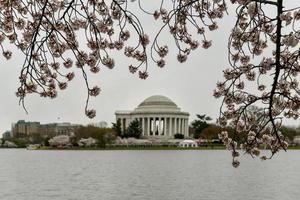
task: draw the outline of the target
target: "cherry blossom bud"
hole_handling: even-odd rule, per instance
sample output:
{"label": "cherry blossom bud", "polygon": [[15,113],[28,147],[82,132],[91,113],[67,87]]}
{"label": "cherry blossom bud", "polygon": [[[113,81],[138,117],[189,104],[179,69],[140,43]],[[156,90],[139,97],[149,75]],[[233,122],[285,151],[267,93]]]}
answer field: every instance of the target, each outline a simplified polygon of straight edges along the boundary
{"label": "cherry blossom bud", "polygon": [[177,55],[177,60],[181,63],[185,62],[187,59],[187,55],[183,54],[181,54],[181,53]]}
{"label": "cherry blossom bud", "polygon": [[66,77],[68,80],[69,81],[70,81],[74,78],[75,74],[72,72],[71,72],[67,74]]}
{"label": "cherry blossom bud", "polygon": [[162,58],[161,60],[157,61],[157,66],[161,68],[165,66],[165,62]]}
{"label": "cherry blossom bud", "polygon": [[240,162],[236,159],[234,159],[232,163],[232,166],[236,168],[240,165]]}
{"label": "cherry blossom bud", "polygon": [[144,79],[146,79],[148,77],[148,73],[145,71],[139,71],[139,78]]}
{"label": "cherry blossom bud", "polygon": [[4,50],[3,55],[8,61],[12,56],[12,52],[10,51],[5,51]]}
{"label": "cherry blossom bud", "polygon": [[98,73],[100,70],[100,68],[98,67],[91,67],[90,70],[92,73]]}
{"label": "cherry blossom bud", "polygon": [[267,157],[266,156],[262,156],[259,158],[263,161],[267,160]]}
{"label": "cherry blossom bud", "polygon": [[154,19],[158,19],[160,16],[160,12],[156,10],[153,14],[154,18]]}
{"label": "cherry blossom bud", "polygon": [[85,114],[87,114],[85,115],[91,119],[95,117],[96,115],[96,111],[93,109],[89,110],[86,110]]}
{"label": "cherry blossom bud", "polygon": [[66,89],[67,87],[67,83],[63,82],[62,82],[58,84],[59,88],[62,90]]}
{"label": "cherry blossom bud", "polygon": [[71,68],[73,64],[73,61],[70,59],[68,59],[63,63],[66,68]]}
{"label": "cherry blossom bud", "polygon": [[93,88],[89,90],[89,94],[92,96],[98,96],[101,90],[98,86],[94,86]]}
{"label": "cherry blossom bud", "polygon": [[213,42],[205,40],[203,41],[202,42],[202,47],[205,49],[209,49],[207,48],[211,47],[212,43]]}

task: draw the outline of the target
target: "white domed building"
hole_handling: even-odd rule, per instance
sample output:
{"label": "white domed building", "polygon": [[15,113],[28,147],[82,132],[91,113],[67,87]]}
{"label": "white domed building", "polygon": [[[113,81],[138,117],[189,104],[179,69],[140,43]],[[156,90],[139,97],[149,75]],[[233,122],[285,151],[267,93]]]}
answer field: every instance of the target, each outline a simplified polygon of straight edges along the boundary
{"label": "white domed building", "polygon": [[188,130],[188,123],[189,113],[180,111],[182,110],[171,100],[167,97],[159,95],[155,95],[146,99],[141,103],[132,111],[115,111],[117,121],[120,120],[122,129],[123,131],[129,126],[130,122],[136,119],[139,120],[143,130],[142,136],[145,138],[153,137],[160,138],[174,138],[174,135],[178,133],[182,134],[186,137],[190,136],[189,135]]}

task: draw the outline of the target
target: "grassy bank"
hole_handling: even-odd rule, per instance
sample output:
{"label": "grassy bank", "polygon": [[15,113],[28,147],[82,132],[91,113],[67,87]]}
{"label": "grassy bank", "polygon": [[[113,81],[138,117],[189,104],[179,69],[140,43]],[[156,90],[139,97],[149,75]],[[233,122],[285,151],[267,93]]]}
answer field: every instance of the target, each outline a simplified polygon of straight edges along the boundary
{"label": "grassy bank", "polygon": [[[109,147],[104,147],[106,148],[100,147],[88,147],[90,148],[84,147],[78,147],[64,148],[60,148],[48,147],[44,146],[37,149],[38,150],[224,150],[226,149],[225,146],[219,145],[211,145],[207,146],[193,147],[187,148],[172,146],[148,146],[144,147],[140,146],[133,146],[125,147],[127,146]],[[290,150],[300,150],[300,146],[291,146],[287,149]],[[10,148],[0,147],[0,149],[13,149],[11,148]],[[21,148],[13,148],[16,149],[23,149]]]}
{"label": "grassy bank", "polygon": [[[216,146],[209,146],[205,147],[205,146],[186,148],[170,146],[158,146],[144,147],[138,146],[134,147],[132,146],[128,147],[124,146],[125,147],[120,146],[116,147],[108,147],[104,148],[96,147],[88,147],[90,148],[82,147],[62,148],[45,147],[41,147],[38,149],[36,150],[223,150],[227,149],[223,146],[220,145]],[[300,150],[300,146],[292,146],[287,149],[289,150]]]}
{"label": "grassy bank", "polygon": [[176,147],[170,146],[172,147],[164,146],[158,146],[144,147],[138,146],[134,147],[132,146],[128,147],[124,146],[125,147],[119,146],[117,147],[107,147],[103,148],[97,147],[92,147],[86,148],[81,147],[63,148],[64,149],[49,147],[42,147],[37,150],[223,150],[226,148],[223,146],[216,146],[210,147],[212,146],[206,147],[196,147],[186,148]]}

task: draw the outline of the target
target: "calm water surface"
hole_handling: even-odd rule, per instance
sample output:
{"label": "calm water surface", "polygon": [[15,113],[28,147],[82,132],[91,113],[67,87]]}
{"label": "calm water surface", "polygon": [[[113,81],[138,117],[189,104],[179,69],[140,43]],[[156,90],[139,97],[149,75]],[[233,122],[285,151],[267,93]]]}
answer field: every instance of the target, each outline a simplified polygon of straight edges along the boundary
{"label": "calm water surface", "polygon": [[281,154],[270,161],[264,162],[244,155],[241,160],[241,165],[237,170],[230,166],[230,154],[226,151],[33,151],[0,149],[0,200],[7,200],[178,200],[277,200],[300,200],[300,151],[291,151]]}

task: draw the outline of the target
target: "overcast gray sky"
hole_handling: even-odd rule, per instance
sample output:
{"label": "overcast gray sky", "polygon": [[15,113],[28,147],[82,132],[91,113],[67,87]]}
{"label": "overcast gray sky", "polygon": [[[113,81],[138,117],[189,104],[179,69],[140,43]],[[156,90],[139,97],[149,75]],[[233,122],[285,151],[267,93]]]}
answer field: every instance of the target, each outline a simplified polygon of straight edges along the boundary
{"label": "overcast gray sky", "polygon": [[[98,97],[91,99],[91,106],[97,110],[97,116],[92,120],[88,119],[84,114],[84,108],[86,95],[86,91],[79,70],[75,69],[77,75],[75,80],[70,83],[68,89],[58,93],[58,97],[53,100],[46,100],[34,95],[29,95],[26,99],[26,104],[29,114],[26,114],[22,107],[18,105],[18,98],[14,95],[19,83],[18,78],[20,69],[24,59],[22,55],[15,53],[13,59],[7,62],[3,57],[0,57],[0,66],[1,70],[0,77],[1,92],[0,115],[0,133],[10,129],[11,123],[21,119],[28,121],[40,121],[41,123],[60,122],[68,122],[84,124],[102,121],[107,121],[109,124],[115,121],[114,110],[129,110],[133,109],[146,98],[152,95],[164,95],[172,99],[182,110],[190,113],[190,122],[194,119],[196,114],[207,114],[215,119],[218,115],[220,105],[220,101],[215,99],[211,94],[218,80],[222,80],[222,70],[228,67],[227,54],[227,39],[231,28],[234,22],[234,11],[230,9],[231,16],[225,17],[219,25],[220,29],[211,34],[210,39],[213,39],[213,45],[208,51],[201,48],[191,53],[187,62],[181,64],[176,61],[176,52],[172,51],[173,44],[171,39],[167,37],[162,39],[171,44],[166,66],[160,70],[155,64],[150,63],[149,74],[149,78],[145,80],[141,80],[135,75],[130,74],[128,70],[128,66],[131,60],[125,58],[121,52],[117,54],[115,67],[112,71],[102,66],[100,73],[95,75],[90,76],[92,83],[101,86],[102,92]],[[148,23],[145,29],[151,33],[155,30],[155,22],[152,24]],[[296,1],[289,2],[289,6],[297,5]],[[289,121],[288,124],[298,125],[296,121]],[[147,18],[141,20],[147,21]],[[153,2],[150,6],[154,6]]]}

